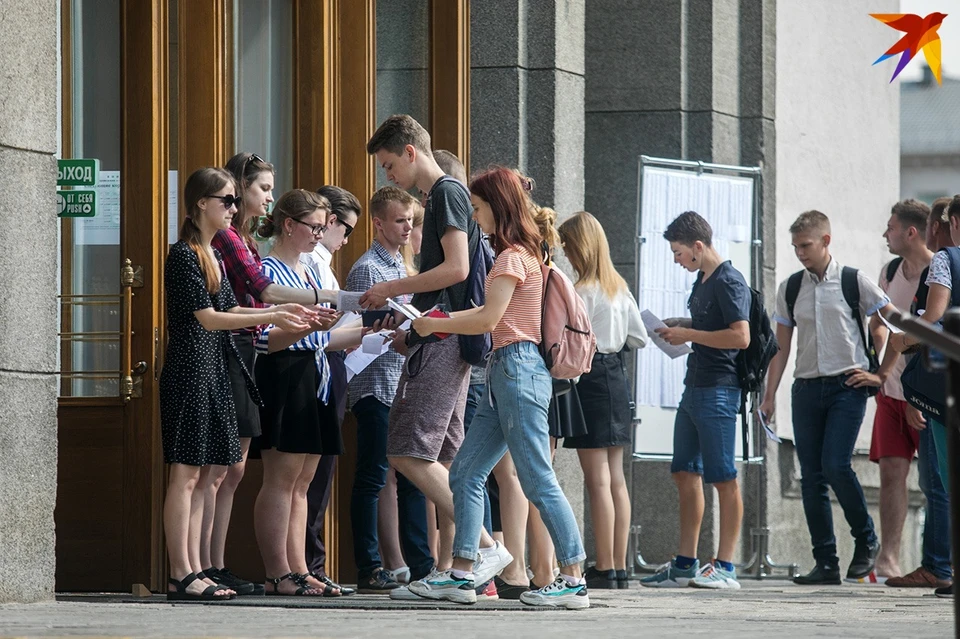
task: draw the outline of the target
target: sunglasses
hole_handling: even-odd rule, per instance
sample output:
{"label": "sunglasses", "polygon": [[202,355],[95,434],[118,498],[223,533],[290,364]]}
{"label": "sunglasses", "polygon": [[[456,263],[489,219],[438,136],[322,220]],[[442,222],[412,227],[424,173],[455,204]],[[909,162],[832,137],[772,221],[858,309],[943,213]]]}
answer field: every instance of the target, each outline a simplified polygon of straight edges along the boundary
{"label": "sunglasses", "polygon": [[312,234],[317,237],[321,236],[326,230],[326,225],[312,225],[295,218],[288,218],[309,228]]}
{"label": "sunglasses", "polygon": [[218,199],[222,201],[226,209],[230,209],[231,207],[235,206],[239,209],[241,202],[241,198],[232,194],[220,196],[221,195],[207,195],[203,197],[205,197]]}
{"label": "sunglasses", "polygon": [[344,234],[344,238],[349,237],[354,230],[354,226],[349,224],[337,216],[335,216],[338,223],[342,225],[346,229]]}
{"label": "sunglasses", "polygon": [[245,161],[241,173],[245,177],[247,168],[253,161],[260,164],[266,164],[265,160],[262,159],[259,155],[255,154],[251,154]]}

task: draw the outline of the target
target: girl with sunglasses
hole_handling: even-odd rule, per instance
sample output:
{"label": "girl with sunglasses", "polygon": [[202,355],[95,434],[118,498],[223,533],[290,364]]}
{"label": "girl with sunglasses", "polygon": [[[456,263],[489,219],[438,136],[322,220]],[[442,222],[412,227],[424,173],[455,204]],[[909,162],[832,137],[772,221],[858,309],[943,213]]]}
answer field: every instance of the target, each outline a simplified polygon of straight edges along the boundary
{"label": "girl with sunglasses", "polygon": [[[270,304],[297,303],[310,306],[333,299],[334,291],[312,291],[275,284],[263,272],[253,230],[273,202],[274,166],[255,154],[243,152],[232,157],[224,166],[238,185],[236,197],[225,203],[237,206],[230,225],[218,231],[211,243],[223,257],[227,279],[239,304],[244,308],[263,309]],[[261,433],[259,407],[248,390],[240,361],[251,375],[255,369],[255,338],[261,327],[252,325],[232,332],[241,360],[228,360],[228,373],[236,409],[242,459],[228,468],[220,466],[210,467],[202,475],[198,488],[204,495],[204,507],[201,534],[201,559],[205,574],[230,587],[241,595],[254,594],[258,589],[253,583],[233,574],[225,564],[225,546],[236,491],[243,477],[252,439]],[[330,310],[325,309],[317,311],[330,325],[337,319]]]}
{"label": "girl with sunglasses", "polygon": [[185,184],[183,200],[187,211],[178,242],[171,247],[165,266],[165,286],[168,328],[168,343],[160,380],[161,429],[165,461],[170,465],[168,486],[164,507],[164,526],[170,565],[169,599],[193,599],[216,600],[232,598],[236,592],[204,574],[199,545],[204,496],[198,486],[202,476],[213,468],[225,470],[241,460],[235,408],[227,375],[227,361],[239,359],[229,331],[270,323],[291,331],[305,330],[317,315],[298,305],[284,305],[267,310],[239,307],[223,273],[219,253],[210,245],[215,234],[228,226],[235,213],[236,189],[232,175],[220,168],[204,168],[193,173]]}
{"label": "girl with sunglasses", "polygon": [[573,608],[589,608],[589,599],[579,563],[586,558],[574,513],[558,483],[551,461],[548,410],[552,395],[552,378],[538,350],[541,334],[542,281],[541,236],[529,207],[520,178],[513,170],[497,167],[480,174],[469,184],[476,223],[489,238],[497,257],[486,281],[484,306],[455,313],[450,318],[420,317],[412,325],[420,336],[435,333],[481,334],[491,332],[494,349],[489,359],[486,392],[450,470],[450,484],[453,494],[456,534],[453,545],[454,559],[452,568],[410,585],[419,596],[469,603],[473,598],[473,571],[483,519],[483,486],[490,472],[507,451],[511,452],[521,487],[540,512],[552,537],[562,574],[541,589],[521,593],[519,600],[528,605]]}

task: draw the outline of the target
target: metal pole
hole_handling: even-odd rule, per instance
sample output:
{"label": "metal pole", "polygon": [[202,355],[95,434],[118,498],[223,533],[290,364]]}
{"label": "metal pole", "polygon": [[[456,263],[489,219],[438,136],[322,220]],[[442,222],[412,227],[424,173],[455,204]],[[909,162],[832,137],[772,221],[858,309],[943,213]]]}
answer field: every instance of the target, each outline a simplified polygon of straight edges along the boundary
{"label": "metal pole", "polygon": [[[948,473],[948,480],[950,488],[951,532],[951,543],[953,570],[954,575],[960,575],[960,498],[960,469],[956,468],[955,461],[960,453],[960,416],[958,412],[957,401],[960,397],[960,361],[951,357],[949,361],[947,380],[946,407],[946,420],[944,424],[947,436],[949,468]],[[944,316],[944,327],[946,332],[955,336],[960,336],[960,310],[953,309]],[[960,626],[957,621],[960,617],[960,598],[953,594],[955,636],[960,638]]]}

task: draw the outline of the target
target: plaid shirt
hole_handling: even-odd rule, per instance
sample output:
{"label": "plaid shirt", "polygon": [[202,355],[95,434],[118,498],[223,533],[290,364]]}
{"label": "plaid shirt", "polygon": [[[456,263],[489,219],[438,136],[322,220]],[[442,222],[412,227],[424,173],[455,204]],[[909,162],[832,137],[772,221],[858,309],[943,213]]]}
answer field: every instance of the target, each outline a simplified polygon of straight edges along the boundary
{"label": "plaid shirt", "polygon": [[[364,370],[349,382],[349,406],[352,408],[356,402],[365,397],[372,396],[385,405],[390,407],[394,399],[401,374],[404,357],[390,349],[375,360]],[[376,283],[404,278],[407,276],[405,267],[401,254],[391,255],[378,241],[374,240],[370,249],[359,258],[353,266],[348,276],[344,287],[345,291],[365,292]],[[408,301],[408,296],[403,296],[404,301]]]}
{"label": "plaid shirt", "polygon": [[[260,301],[261,294],[273,281],[262,271],[261,260],[255,244],[247,245],[235,227],[231,226],[227,229],[218,231],[212,241],[212,245],[221,254],[228,278],[236,298],[241,306],[252,308],[264,308],[268,306]],[[244,329],[240,332],[254,332],[249,329]]]}

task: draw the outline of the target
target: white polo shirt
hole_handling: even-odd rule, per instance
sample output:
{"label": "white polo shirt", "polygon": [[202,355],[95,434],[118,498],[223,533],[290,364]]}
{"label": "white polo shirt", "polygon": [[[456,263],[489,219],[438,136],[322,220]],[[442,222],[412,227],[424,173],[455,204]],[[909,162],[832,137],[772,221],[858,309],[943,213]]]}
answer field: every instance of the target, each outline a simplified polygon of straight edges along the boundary
{"label": "white polo shirt", "polygon": [[[797,354],[794,378],[807,379],[840,375],[855,369],[868,369],[869,362],[859,328],[850,308],[843,296],[841,285],[842,265],[832,258],[823,279],[819,279],[814,273],[805,270],[801,280],[801,285],[794,307],[794,321],[791,321],[786,302],[787,279],[781,283],[778,290],[774,320],[783,325],[797,328]],[[868,317],[891,302],[879,287],[867,278],[861,269],[858,273],[861,313]],[[869,331],[867,323],[864,319],[864,328]]]}

